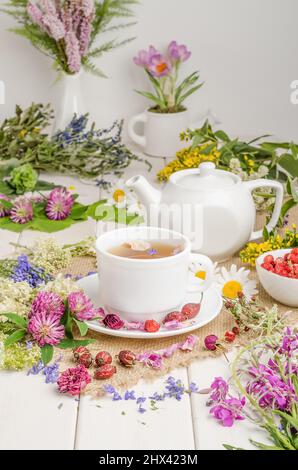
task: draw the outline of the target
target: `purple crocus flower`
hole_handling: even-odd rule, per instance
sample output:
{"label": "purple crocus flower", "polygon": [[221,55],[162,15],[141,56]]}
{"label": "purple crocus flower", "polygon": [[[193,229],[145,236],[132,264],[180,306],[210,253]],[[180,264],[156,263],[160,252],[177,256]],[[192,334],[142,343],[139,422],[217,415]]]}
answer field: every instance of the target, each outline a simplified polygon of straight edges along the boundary
{"label": "purple crocus flower", "polygon": [[140,50],[138,54],[138,56],[134,57],[133,60],[136,65],[146,68],[148,68],[151,61],[152,57],[156,55],[160,55],[158,51],[151,45],[150,45],[148,51],[144,50]]}
{"label": "purple crocus flower", "polygon": [[168,59],[160,54],[157,54],[152,56],[148,66],[148,70],[155,78],[164,77],[170,74],[171,70],[171,65]]}
{"label": "purple crocus flower", "polygon": [[191,53],[188,49],[186,45],[178,45],[176,41],[171,41],[168,47],[168,55],[172,63],[175,63],[185,61],[190,57]]}

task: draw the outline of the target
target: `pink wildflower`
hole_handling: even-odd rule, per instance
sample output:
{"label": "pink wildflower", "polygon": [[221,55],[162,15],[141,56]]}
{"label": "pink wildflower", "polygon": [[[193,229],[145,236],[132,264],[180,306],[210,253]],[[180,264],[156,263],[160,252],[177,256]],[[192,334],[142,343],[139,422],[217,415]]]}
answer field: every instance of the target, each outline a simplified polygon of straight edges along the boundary
{"label": "pink wildflower", "polygon": [[59,377],[57,382],[59,393],[67,393],[73,396],[79,395],[84,388],[91,382],[91,377],[86,368],[82,365],[75,366],[77,367],[66,369]]}
{"label": "pink wildflower", "polygon": [[4,217],[10,214],[10,209],[5,208],[4,204],[1,201],[5,201],[9,202],[11,200],[5,195],[0,193],[0,214],[0,218]]}
{"label": "pink wildflower", "polygon": [[39,314],[45,314],[45,316],[50,315],[56,315],[60,318],[63,316],[65,309],[64,303],[59,295],[55,293],[51,292],[42,291],[37,294],[31,306],[31,310],[28,317]]}
{"label": "pink wildflower", "polygon": [[89,298],[81,291],[73,292],[68,296],[68,303],[70,311],[76,318],[80,321],[92,320],[97,315],[97,311],[95,310],[93,305]]}
{"label": "pink wildflower", "polygon": [[48,314],[46,312],[42,312],[31,316],[28,325],[28,331],[36,341],[40,347],[42,347],[47,344],[50,345],[57,345],[63,338],[65,333],[64,330],[64,326],[60,324],[61,316],[52,312]]}
{"label": "pink wildflower", "polygon": [[67,31],[65,36],[65,40],[66,48],[65,50],[67,58],[67,61],[69,69],[72,73],[77,73],[80,71],[81,65],[81,59],[79,42],[74,32],[72,31]]}
{"label": "pink wildflower", "polygon": [[47,217],[52,220],[64,220],[70,215],[74,202],[73,195],[72,197],[71,193],[64,188],[59,187],[52,190],[48,198],[47,204],[45,209]]}
{"label": "pink wildflower", "polygon": [[32,202],[27,197],[23,196],[18,198],[14,201],[14,204],[10,212],[10,218],[13,222],[21,224],[25,224],[33,219],[33,209]]}

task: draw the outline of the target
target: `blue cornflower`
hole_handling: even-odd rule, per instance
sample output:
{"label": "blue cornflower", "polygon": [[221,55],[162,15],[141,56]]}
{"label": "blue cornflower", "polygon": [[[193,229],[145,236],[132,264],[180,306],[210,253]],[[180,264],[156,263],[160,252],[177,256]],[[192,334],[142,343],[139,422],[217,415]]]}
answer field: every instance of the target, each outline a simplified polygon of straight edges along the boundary
{"label": "blue cornflower", "polygon": [[113,401],[117,401],[122,400],[122,399],[121,395],[117,392],[115,391],[113,395],[112,401],[113,399]]}
{"label": "blue cornflower", "polygon": [[146,409],[140,405],[138,408],[138,412],[142,414],[146,412]]}
{"label": "blue cornflower", "polygon": [[105,385],[104,388],[104,390],[108,393],[112,394],[116,392],[115,388],[111,385]]}
{"label": "blue cornflower", "polygon": [[126,391],[124,395],[124,400],[136,400],[135,393],[135,391]]}
{"label": "blue cornflower", "polygon": [[33,288],[40,286],[41,284],[49,282],[53,278],[42,268],[36,267],[31,265],[26,255],[20,255],[17,260],[17,264],[12,274],[11,279],[15,282],[21,282],[25,281]]}
{"label": "blue cornflower", "polygon": [[147,398],[145,397],[138,397],[136,401],[137,404],[141,404],[145,402]]}
{"label": "blue cornflower", "polygon": [[38,375],[44,368],[44,366],[43,361],[40,360],[39,362],[33,365],[31,369],[29,369],[28,373],[27,371],[27,375]]}
{"label": "blue cornflower", "polygon": [[49,366],[44,367],[43,370],[43,374],[44,374],[46,378],[45,381],[47,383],[56,383],[58,379],[59,375],[59,366],[58,362],[55,362],[55,363]]}
{"label": "blue cornflower", "polygon": [[159,394],[156,392],[151,396],[148,398],[155,401],[163,401],[164,399],[164,395]]}
{"label": "blue cornflower", "polygon": [[190,393],[197,393],[199,390],[197,386],[193,381],[192,383],[190,383],[189,389]]}

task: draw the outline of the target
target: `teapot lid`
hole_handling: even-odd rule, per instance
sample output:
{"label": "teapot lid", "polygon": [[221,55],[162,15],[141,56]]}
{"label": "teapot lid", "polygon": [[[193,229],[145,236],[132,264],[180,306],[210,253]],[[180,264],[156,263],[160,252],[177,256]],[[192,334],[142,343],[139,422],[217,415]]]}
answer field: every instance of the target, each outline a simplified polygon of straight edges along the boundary
{"label": "teapot lid", "polygon": [[209,190],[222,189],[230,187],[236,183],[240,179],[236,176],[229,172],[221,170],[218,170],[213,162],[204,162],[199,165],[198,169],[184,170],[178,172],[173,174],[174,178],[171,178],[173,182],[188,189],[205,190]]}

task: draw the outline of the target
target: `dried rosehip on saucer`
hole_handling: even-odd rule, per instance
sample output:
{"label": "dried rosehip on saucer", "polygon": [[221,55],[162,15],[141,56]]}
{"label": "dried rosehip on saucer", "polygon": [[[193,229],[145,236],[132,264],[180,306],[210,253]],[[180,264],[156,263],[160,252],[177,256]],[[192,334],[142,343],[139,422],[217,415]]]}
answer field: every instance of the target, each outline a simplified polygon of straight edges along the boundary
{"label": "dried rosehip on saucer", "polygon": [[111,364],[112,362],[112,357],[109,352],[104,351],[100,351],[95,357],[95,364],[99,367],[101,367],[107,364]]}
{"label": "dried rosehip on saucer", "polygon": [[181,322],[185,320],[185,318],[182,312],[178,311],[174,311],[169,313],[168,313],[165,318],[164,317],[163,323],[166,323],[170,321],[174,321]]}
{"label": "dried rosehip on saucer", "polygon": [[148,332],[156,332],[160,329],[160,325],[157,321],[152,319],[153,320],[146,320],[145,324],[144,325],[144,329]]}
{"label": "dried rosehip on saucer", "polygon": [[104,380],[112,377],[117,371],[116,367],[109,364],[105,364],[97,369],[94,374],[94,378],[98,380]]}
{"label": "dried rosehip on saucer", "polygon": [[121,365],[125,366],[126,367],[133,367],[135,363],[136,359],[136,355],[131,351],[127,350],[123,350],[122,352],[121,350],[118,356],[118,359]]}
{"label": "dried rosehip on saucer", "polygon": [[184,319],[191,319],[195,317],[196,317],[200,310],[201,304],[199,303],[187,303],[189,304],[185,304],[182,309],[182,313],[184,317]]}

